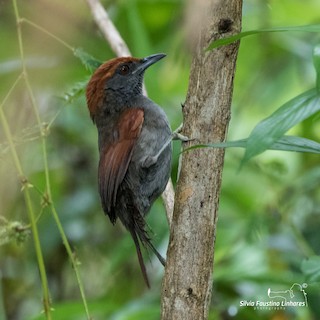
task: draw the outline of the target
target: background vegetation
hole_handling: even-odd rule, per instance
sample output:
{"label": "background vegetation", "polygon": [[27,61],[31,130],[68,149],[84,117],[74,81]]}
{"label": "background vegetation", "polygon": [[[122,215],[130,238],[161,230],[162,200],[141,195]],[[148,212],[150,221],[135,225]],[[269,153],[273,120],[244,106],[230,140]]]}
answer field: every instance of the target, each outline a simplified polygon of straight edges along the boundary
{"label": "background vegetation", "polygon": [[[111,58],[113,54],[97,29],[84,1],[41,1],[17,2],[21,18],[26,19],[17,26],[13,1],[0,1],[0,78],[1,125],[0,130],[0,314],[0,319],[44,319],[42,282],[39,276],[39,258],[36,254],[31,228],[37,227],[52,304],[52,319],[86,319],[85,310],[73,264],[79,272],[90,314],[96,319],[159,319],[161,281],[163,270],[160,264],[150,256],[149,273],[153,289],[149,290],[144,286],[131,237],[118,225],[114,228],[102,213],[97,192],[97,134],[86,109],[83,88],[91,73],[74,54],[72,48],[80,47],[101,61]],[[226,156],[216,246],[211,319],[317,319],[320,313],[320,279],[316,256],[320,254],[320,176],[319,155],[268,151],[250,161],[238,172],[243,150],[227,149]],[[315,74],[312,62],[312,49],[320,40],[317,33],[278,33],[248,37],[241,42],[237,67],[229,141],[247,137],[257,122],[266,117],[286,101],[315,86]],[[167,53],[167,58],[147,71],[146,82],[149,96],[164,108],[174,129],[181,123],[181,104],[185,99],[191,58],[185,31],[188,22],[185,16],[186,2],[177,0],[103,1],[134,56],[144,56],[159,52]],[[318,0],[246,1],[243,10],[243,30],[281,26],[314,24],[320,23]],[[239,306],[240,301],[266,299],[268,287],[274,290],[288,290],[293,283],[307,283],[308,308],[260,309]],[[155,244],[164,254],[168,241],[168,228],[161,200],[154,205],[148,221],[153,231]],[[319,120],[316,114],[289,132],[320,142]],[[74,253],[71,258],[66,252],[55,211]],[[175,182],[180,145],[175,141],[172,177]],[[23,60],[19,49],[18,26],[21,26]],[[30,212],[34,214],[36,223],[30,223]],[[5,125],[6,121],[10,132],[11,144]],[[13,148],[17,153],[15,159],[12,155]],[[64,41],[58,41],[52,35]]]}

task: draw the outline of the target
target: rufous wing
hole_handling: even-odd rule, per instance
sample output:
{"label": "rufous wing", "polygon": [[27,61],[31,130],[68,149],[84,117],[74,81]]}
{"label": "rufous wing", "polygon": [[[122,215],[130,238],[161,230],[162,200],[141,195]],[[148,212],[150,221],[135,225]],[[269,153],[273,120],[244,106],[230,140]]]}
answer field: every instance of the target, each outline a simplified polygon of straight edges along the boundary
{"label": "rufous wing", "polygon": [[102,201],[103,207],[113,223],[114,223],[116,218],[114,213],[112,211],[112,207],[114,207],[116,201],[117,193],[119,186],[123,180],[127,171],[131,159],[134,146],[140,135],[144,119],[144,111],[140,108],[130,108],[123,111],[119,118],[117,125],[114,128],[113,137],[113,141],[100,150],[99,175],[99,190]]}

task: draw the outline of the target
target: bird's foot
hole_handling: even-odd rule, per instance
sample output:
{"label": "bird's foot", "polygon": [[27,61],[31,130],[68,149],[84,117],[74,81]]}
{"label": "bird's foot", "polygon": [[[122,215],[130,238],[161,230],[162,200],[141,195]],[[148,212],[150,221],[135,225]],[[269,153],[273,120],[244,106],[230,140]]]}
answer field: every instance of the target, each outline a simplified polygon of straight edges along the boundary
{"label": "bird's foot", "polygon": [[172,139],[175,140],[179,140],[183,142],[186,142],[190,141],[195,140],[194,138],[190,138],[182,134],[181,133],[183,125],[182,123],[176,130],[172,132]]}

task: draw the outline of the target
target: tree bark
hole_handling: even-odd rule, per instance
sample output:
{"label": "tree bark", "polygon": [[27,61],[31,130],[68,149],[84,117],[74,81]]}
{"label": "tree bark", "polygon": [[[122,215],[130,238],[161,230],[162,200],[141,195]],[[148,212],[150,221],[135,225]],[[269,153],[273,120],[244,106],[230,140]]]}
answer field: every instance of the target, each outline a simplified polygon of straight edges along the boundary
{"label": "tree bark", "polygon": [[[188,151],[182,154],[181,171],[176,191],[174,212],[172,221],[165,273],[162,290],[162,304],[161,319],[189,320],[208,319],[212,288],[212,274],[217,215],[224,157],[223,149],[200,148]],[[191,25],[192,35],[187,39],[196,39],[194,44],[195,48],[190,74],[188,93],[183,110],[184,118],[183,134],[196,140],[184,144],[184,148],[189,147],[194,144],[225,141],[230,115],[235,67],[239,43],[224,46],[209,52],[204,51],[211,41],[240,32],[241,22],[242,0],[201,0],[199,1],[190,1],[191,8],[190,12],[197,13],[197,17],[187,21],[193,21]]]}

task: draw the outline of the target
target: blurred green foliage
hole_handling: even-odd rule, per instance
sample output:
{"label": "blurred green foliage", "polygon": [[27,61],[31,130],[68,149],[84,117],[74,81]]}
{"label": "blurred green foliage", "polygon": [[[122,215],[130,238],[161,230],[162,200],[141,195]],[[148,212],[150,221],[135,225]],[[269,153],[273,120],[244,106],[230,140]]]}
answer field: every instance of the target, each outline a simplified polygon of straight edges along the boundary
{"label": "blurred green foliage", "polygon": [[[243,150],[228,149],[226,155],[216,241],[212,309],[209,319],[318,319],[320,312],[320,290],[319,267],[320,243],[320,168],[318,155],[268,151],[250,161],[238,172]],[[161,282],[163,269],[152,255],[148,267],[153,289],[147,290],[142,280],[133,244],[129,235],[117,224],[114,228],[102,213],[97,192],[97,135],[86,108],[83,86],[91,74],[69,48],[26,22],[22,22],[23,45],[28,76],[35,94],[42,122],[50,124],[47,140],[47,152],[49,161],[52,197],[66,233],[78,260],[91,315],[96,319],[126,320],[139,319],[159,319]],[[237,65],[232,112],[228,141],[247,137],[258,122],[268,116],[282,104],[314,86],[315,76],[312,59],[312,50],[320,41],[319,34],[293,33],[279,33],[252,36],[242,40]],[[186,4],[183,0],[146,0],[124,1],[103,1],[115,24],[135,56],[144,56],[159,52],[167,52],[167,58],[146,72],[146,83],[149,96],[164,108],[174,129],[182,122],[181,107],[186,95],[191,57],[188,51],[185,14]],[[3,106],[25,174],[34,187],[30,189],[33,203],[38,217],[37,221],[53,306],[53,319],[85,319],[85,314],[74,273],[53,217],[40,194],[46,191],[39,130],[24,83],[20,80]],[[25,232],[22,239],[12,236],[15,225],[24,230],[29,224],[20,183],[2,127],[0,127],[0,236],[4,234],[10,240],[0,247],[0,319],[43,319],[41,286],[32,238]],[[85,51],[100,61],[108,60],[113,54],[95,25],[84,1],[41,0],[29,2],[18,1],[20,16],[35,23],[75,48],[81,47],[80,58]],[[319,0],[268,0],[245,0],[243,10],[243,31],[284,26],[319,24]],[[21,64],[14,13],[11,1],[0,1],[0,38],[2,43],[0,53],[0,101],[3,101],[21,72]],[[293,283],[305,283],[309,307],[289,307],[285,309],[240,307],[240,301],[267,299],[267,290],[288,290]],[[152,208],[148,221],[154,233],[154,243],[164,254],[168,243],[168,227],[160,199]],[[315,115],[290,130],[290,134],[320,141],[319,118]],[[179,143],[175,142],[172,177],[175,182],[180,148]]]}

